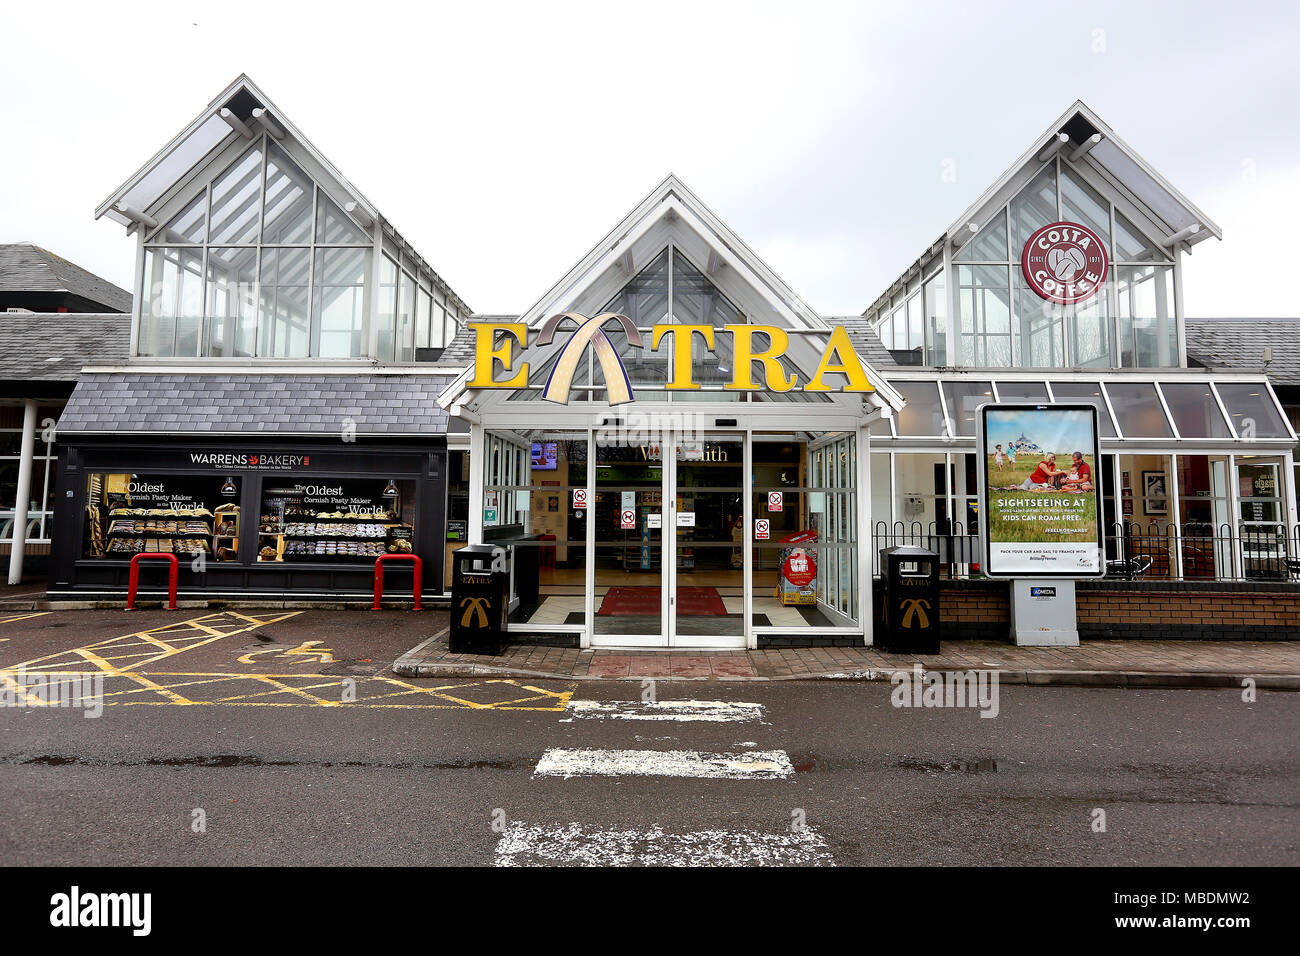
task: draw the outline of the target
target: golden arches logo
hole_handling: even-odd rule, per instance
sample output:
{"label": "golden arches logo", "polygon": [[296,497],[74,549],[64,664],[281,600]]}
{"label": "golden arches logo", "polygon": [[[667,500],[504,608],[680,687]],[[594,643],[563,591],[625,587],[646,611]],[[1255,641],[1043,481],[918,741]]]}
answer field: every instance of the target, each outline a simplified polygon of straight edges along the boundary
{"label": "golden arches logo", "polygon": [[925,599],[906,599],[900,602],[900,609],[903,613],[901,624],[903,628],[912,628],[914,619],[919,618],[919,628],[924,629],[928,628],[930,624],[927,612],[930,608],[930,602]]}
{"label": "golden arches logo", "polygon": [[571,385],[579,363],[585,353],[586,346],[590,343],[602,369],[608,390],[608,399],[611,406],[630,402],[633,398],[630,380],[616,350],[603,330],[603,326],[610,320],[618,321],[625,332],[629,346],[643,348],[641,335],[630,318],[619,313],[605,313],[589,318],[577,313],[564,313],[553,316],[542,326],[538,345],[549,345],[560,323],[568,318],[578,323],[578,328],[560,352],[552,368],[542,395],[545,400],[567,405]]}
{"label": "golden arches logo", "polygon": [[478,627],[487,627],[489,622],[488,614],[491,605],[489,598],[480,598],[466,597],[460,602],[460,607],[466,609],[461,621],[461,626],[466,627],[470,626],[471,617],[474,617],[476,622],[473,626]]}

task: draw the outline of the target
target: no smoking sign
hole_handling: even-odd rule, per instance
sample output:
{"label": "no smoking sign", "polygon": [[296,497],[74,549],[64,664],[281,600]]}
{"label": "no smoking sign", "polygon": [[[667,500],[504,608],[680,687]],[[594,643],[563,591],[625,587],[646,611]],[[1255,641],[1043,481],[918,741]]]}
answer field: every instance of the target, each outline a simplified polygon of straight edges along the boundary
{"label": "no smoking sign", "polygon": [[783,512],[783,493],[778,491],[768,492],[768,512]]}

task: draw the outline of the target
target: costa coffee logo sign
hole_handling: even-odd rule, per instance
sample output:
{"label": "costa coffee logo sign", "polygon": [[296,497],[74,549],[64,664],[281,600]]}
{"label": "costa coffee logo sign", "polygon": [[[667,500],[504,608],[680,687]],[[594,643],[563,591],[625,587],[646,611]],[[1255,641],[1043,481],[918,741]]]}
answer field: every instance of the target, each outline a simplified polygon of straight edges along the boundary
{"label": "costa coffee logo sign", "polygon": [[1085,301],[1097,293],[1107,276],[1109,263],[1104,243],[1096,233],[1081,224],[1069,222],[1056,222],[1043,227],[1034,232],[1024,246],[1022,257],[1022,269],[1026,282],[1043,299],[1060,304],[1073,304]]}

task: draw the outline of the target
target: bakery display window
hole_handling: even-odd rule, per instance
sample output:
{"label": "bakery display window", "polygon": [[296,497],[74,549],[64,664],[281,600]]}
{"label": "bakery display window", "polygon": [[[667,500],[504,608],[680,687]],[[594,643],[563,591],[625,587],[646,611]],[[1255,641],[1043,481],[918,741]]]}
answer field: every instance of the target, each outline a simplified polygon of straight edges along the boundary
{"label": "bakery display window", "polygon": [[369,562],[384,554],[413,553],[416,487],[415,480],[315,477],[309,482],[267,480],[263,487],[258,527],[257,562],[285,563],[298,561]]}
{"label": "bakery display window", "polygon": [[129,473],[92,473],[87,478],[86,531],[83,553],[87,558],[127,558],[140,553],[172,553],[185,556],[202,554],[215,561],[236,561],[238,557],[240,478],[233,476],[184,476]]}

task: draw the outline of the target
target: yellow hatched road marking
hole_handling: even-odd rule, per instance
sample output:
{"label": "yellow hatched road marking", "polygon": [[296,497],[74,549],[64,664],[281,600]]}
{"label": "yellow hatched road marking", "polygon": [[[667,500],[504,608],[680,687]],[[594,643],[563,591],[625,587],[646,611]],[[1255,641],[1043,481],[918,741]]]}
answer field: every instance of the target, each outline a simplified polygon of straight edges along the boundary
{"label": "yellow hatched road marking", "polygon": [[16,694],[21,696],[27,706],[44,706],[45,702],[27,693],[26,685],[21,685],[8,674],[0,671],[0,680],[6,688],[11,690]]}
{"label": "yellow hatched road marking", "polygon": [[[105,677],[104,700],[105,706],[166,705],[193,706],[295,706],[427,709],[565,711],[577,685],[570,683],[565,691],[551,691],[509,679],[474,680],[423,687],[392,676],[343,676],[298,673],[278,674],[216,672],[142,672],[145,667],[228,637],[286,620],[303,612],[295,611],[261,618],[228,610],[98,641],[0,669],[2,686],[32,707],[47,704],[27,692],[23,678],[46,679]],[[311,640],[278,655],[285,663],[305,663],[318,655],[329,658],[313,661],[318,664],[334,662],[331,652]],[[232,690],[249,682],[272,689],[205,699],[193,699],[197,690]],[[481,701],[472,699],[474,691],[505,691],[510,699]],[[355,700],[343,701],[341,691],[347,685],[358,692]],[[329,689],[339,691],[336,701],[309,692]],[[124,678],[125,685],[108,686],[112,678]],[[287,696],[297,700],[270,700]]]}
{"label": "yellow hatched road marking", "polygon": [[53,612],[35,612],[0,620],[0,624],[12,623],[47,615]]}
{"label": "yellow hatched road marking", "polygon": [[[552,691],[508,680],[472,681],[460,686],[463,691],[475,688],[530,692],[528,696],[487,702],[471,701],[446,693],[452,685],[429,688],[419,687],[393,677],[342,677],[334,675],[160,672],[148,674],[120,671],[34,671],[1,669],[0,680],[30,706],[48,706],[28,693],[21,679],[105,677],[104,706],[170,705],[191,706],[310,706],[342,708],[439,709],[487,711],[491,710],[564,712],[577,686],[569,683],[564,691]],[[206,699],[194,699],[194,690],[202,687],[214,691],[218,684],[230,689],[249,682],[273,689]],[[356,681],[358,694],[356,701],[343,702],[341,691],[347,680]],[[334,701],[308,692],[338,688],[340,698]],[[120,677],[129,686],[116,688],[107,682]],[[291,701],[267,699],[287,695],[300,699]],[[389,702],[398,698],[416,698],[419,702]]]}
{"label": "yellow hatched road marking", "polygon": [[[183,652],[205,646],[223,638],[247,632],[297,616],[302,611],[293,611],[270,618],[260,619],[232,612],[217,613],[103,640],[83,647],[57,652],[14,665],[10,669],[23,669],[41,666],[45,668],[67,666],[74,661],[67,659],[72,655],[88,656],[85,652],[89,652],[106,672],[137,668],[173,657]],[[133,651],[128,654],[117,654],[119,650],[151,645],[157,651]],[[110,662],[127,658],[142,658],[120,669]],[[223,623],[228,629],[219,628]]]}
{"label": "yellow hatched road marking", "polygon": [[324,678],[328,682],[301,688],[293,687],[263,675],[248,675],[253,679],[259,682],[277,688],[273,691],[252,694],[236,695],[216,701],[218,703],[272,696],[283,693],[287,693],[302,697],[319,706],[340,706],[342,701],[329,701],[308,693],[305,691],[327,687],[341,687],[341,680]]}

